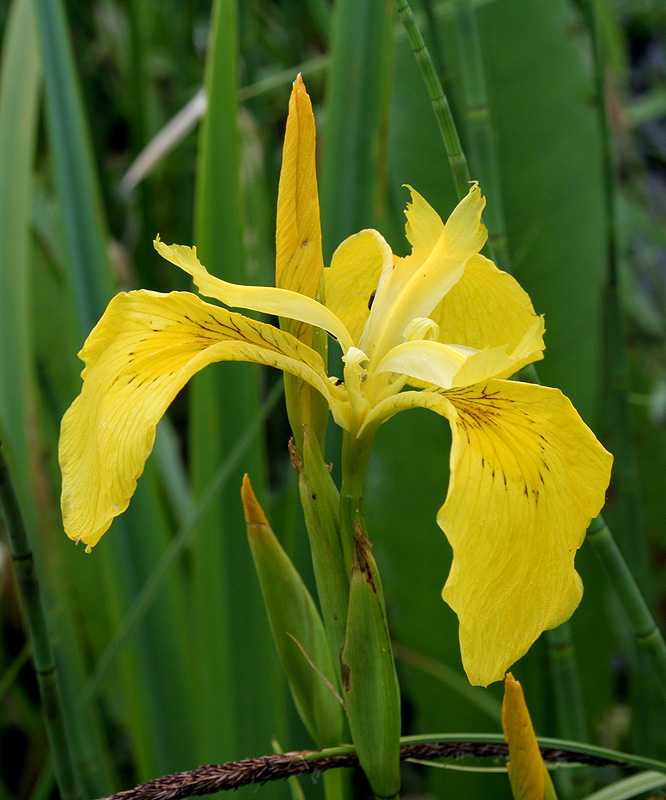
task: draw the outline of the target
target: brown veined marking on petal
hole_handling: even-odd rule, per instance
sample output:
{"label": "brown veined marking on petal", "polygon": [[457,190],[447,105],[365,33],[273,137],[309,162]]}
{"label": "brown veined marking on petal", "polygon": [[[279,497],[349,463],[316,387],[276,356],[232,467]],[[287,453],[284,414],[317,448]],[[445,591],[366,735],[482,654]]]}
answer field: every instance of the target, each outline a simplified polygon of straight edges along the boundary
{"label": "brown veined marking on petal", "polygon": [[[470,446],[474,447],[472,440],[476,434],[482,437],[484,446],[490,446],[495,454],[494,463],[503,467],[500,474],[506,488],[507,477],[521,480],[525,497],[533,496],[535,503],[539,502],[540,486],[545,484],[542,470],[551,471],[543,455],[545,449],[543,444],[534,444],[535,431],[530,431],[530,435],[526,440],[518,435],[519,429],[534,425],[534,420],[521,413],[512,412],[513,401],[509,398],[496,399],[497,392],[489,392],[486,386],[478,386],[474,392],[470,391],[472,387],[450,390],[443,393],[454,405],[458,412],[457,426],[464,434]],[[513,459],[517,470],[507,470],[507,456]],[[510,414],[509,427],[500,421],[504,414]],[[486,460],[480,445],[474,448],[479,452],[483,466]],[[541,433],[535,433],[538,440],[545,441]],[[492,478],[496,479],[498,473],[492,468]]]}

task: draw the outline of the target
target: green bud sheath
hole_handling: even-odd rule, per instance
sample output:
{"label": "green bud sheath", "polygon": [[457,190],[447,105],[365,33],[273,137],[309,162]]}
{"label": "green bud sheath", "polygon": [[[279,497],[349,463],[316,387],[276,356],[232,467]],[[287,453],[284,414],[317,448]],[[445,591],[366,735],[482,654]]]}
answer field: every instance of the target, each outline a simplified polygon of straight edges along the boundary
{"label": "green bud sheath", "polygon": [[313,600],[304,583],[274,534],[253,492],[249,479],[246,474],[241,491],[250,546],[259,579],[274,639],[282,665],[287,675],[297,711],[309,733],[320,748],[338,744],[343,740],[344,716],[341,701],[337,694],[338,679],[334,667],[323,623]]}
{"label": "green bud sheath", "polygon": [[298,473],[300,496],[310,543],[318,595],[331,650],[334,656],[338,656],[345,635],[349,586],[340,539],[340,503],[338,490],[322,457],[316,437],[308,426],[303,425],[303,457],[293,443],[289,445],[292,462]]}
{"label": "green bud sheath", "polygon": [[380,579],[369,541],[356,524],[356,538],[354,545],[346,638],[341,655],[341,671],[343,691],[353,741],[362,767],[376,796],[380,798],[392,798],[398,795],[400,787],[399,761],[400,735],[400,697],[392,652]]}

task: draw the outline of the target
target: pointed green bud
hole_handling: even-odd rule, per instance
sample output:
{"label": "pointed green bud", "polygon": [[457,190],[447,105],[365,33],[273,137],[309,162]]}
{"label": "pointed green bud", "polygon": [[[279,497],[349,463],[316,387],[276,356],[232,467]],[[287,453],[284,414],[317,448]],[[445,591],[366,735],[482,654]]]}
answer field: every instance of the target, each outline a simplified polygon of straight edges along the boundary
{"label": "pointed green bud", "polygon": [[400,696],[388,628],[380,578],[368,539],[355,522],[356,534],[354,545],[346,638],[341,654],[341,672],[343,691],[353,741],[362,767],[376,796],[382,798],[394,798],[400,790],[399,758],[400,746]]}
{"label": "pointed green bud", "polygon": [[323,617],[332,653],[337,657],[345,635],[349,581],[344,565],[344,560],[340,539],[340,503],[338,490],[323,459],[317,439],[308,426],[303,425],[303,457],[292,442],[289,447],[292,463],[298,472],[300,497],[304,513],[311,549],[315,579]]}
{"label": "pointed green bud", "polygon": [[341,698],[337,695],[338,678],[331,655],[323,623],[312,598],[300,576],[274,534],[254,494],[247,474],[241,490],[250,547],[260,583],[274,639],[282,665],[288,678],[293,698],[300,717],[319,748],[339,744],[343,739],[344,717]]}

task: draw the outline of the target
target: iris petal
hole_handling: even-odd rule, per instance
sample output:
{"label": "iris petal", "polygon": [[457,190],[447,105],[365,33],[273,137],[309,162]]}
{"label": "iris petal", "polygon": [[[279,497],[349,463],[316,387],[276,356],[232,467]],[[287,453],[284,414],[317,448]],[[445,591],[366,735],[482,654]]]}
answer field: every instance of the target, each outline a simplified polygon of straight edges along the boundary
{"label": "iris petal", "polygon": [[199,261],[195,248],[179,245],[166,245],[158,237],[154,244],[156,249],[164,258],[191,275],[195,284],[203,295],[215,298],[229,306],[240,307],[272,315],[298,320],[324,329],[338,339],[345,352],[353,343],[347,330],[338,318],[323,305],[311,298],[293,291],[273,287],[253,286],[243,286],[227,282],[211,275]]}
{"label": "iris petal", "polygon": [[93,547],[117,515],[126,510],[154,441],[156,424],[188,379],[207,364],[218,361],[252,361],[283,369],[308,381],[326,397],[339,424],[346,426],[344,392],[330,384],[319,355],[289,335],[271,326],[206,303],[190,293],[159,294],[145,291],[117,294],[91,334],[79,356],[85,361],[83,390],[66,413],[62,423],[59,456],[63,477],[62,510],[66,534]]}
{"label": "iris petal", "polygon": [[333,255],[330,268],[325,270],[326,305],[345,325],[353,340],[358,343],[374,302],[374,293],[379,284],[382,274],[387,274],[393,269],[393,257],[390,247],[378,232],[370,228],[349,237],[339,245]]}
{"label": "iris petal", "polygon": [[613,457],[602,447],[560,390],[510,381],[492,380],[446,392],[424,391],[404,392],[379,402],[365,419],[365,428],[376,427],[399,411],[412,407],[426,407],[448,418],[452,428],[451,477],[447,498],[437,517],[452,546],[455,557],[442,595],[459,617],[462,660],[470,682],[481,686],[502,678],[510,665],[523,655],[543,631],[557,626],[571,616],[582,596],[582,583],[574,568],[574,557],[583,540],[589,521],[601,511]]}
{"label": "iris petal", "polygon": [[558,390],[530,384],[494,380],[446,393],[454,413],[447,413],[452,426],[451,478],[447,498],[437,517],[452,546],[455,557],[442,595],[459,617],[462,661],[472,684],[483,685],[502,678],[510,665],[522,656],[543,631],[558,626],[572,615],[582,596],[582,584],[573,564],[576,552],[583,542],[587,526],[604,504],[604,491],[609,481],[612,458],[594,437],[565,396]]}
{"label": "iris petal", "polygon": [[481,350],[490,347],[498,347],[506,345],[509,353],[515,348],[538,318],[528,295],[511,275],[498,269],[490,260],[478,253],[468,260],[462,276],[429,316],[440,326],[440,341],[462,344]]}
{"label": "iris petal", "polygon": [[[397,260],[393,269],[376,296],[364,336],[363,347],[370,357],[379,359],[390,349],[403,341],[404,331],[414,317],[428,317],[442,299],[460,279],[463,274],[467,261],[481,249],[487,237],[487,232],[481,221],[481,213],[486,202],[476,184],[467,196],[460,202],[447,221],[431,251],[426,255],[426,245],[422,243],[412,255]],[[467,344],[454,339],[456,343]]]}
{"label": "iris petal", "polygon": [[316,171],[316,141],[315,122],[311,104],[300,73],[294,83],[290,98],[278,192],[276,234],[276,286],[294,291],[312,298],[316,297],[322,276],[323,264],[320,217]]}

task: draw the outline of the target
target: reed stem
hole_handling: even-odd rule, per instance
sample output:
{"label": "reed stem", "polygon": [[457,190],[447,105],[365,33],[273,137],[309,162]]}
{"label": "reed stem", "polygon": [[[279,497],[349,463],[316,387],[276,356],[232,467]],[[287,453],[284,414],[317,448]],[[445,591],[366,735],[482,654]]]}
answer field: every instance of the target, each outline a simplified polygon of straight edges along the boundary
{"label": "reed stem", "polygon": [[24,612],[36,675],[43,707],[48,738],[54,766],[55,776],[62,800],[76,800],[80,797],[77,778],[71,752],[55,658],[51,646],[38,578],[26,528],[12,480],[9,467],[0,441],[0,501],[4,514],[13,561]]}

